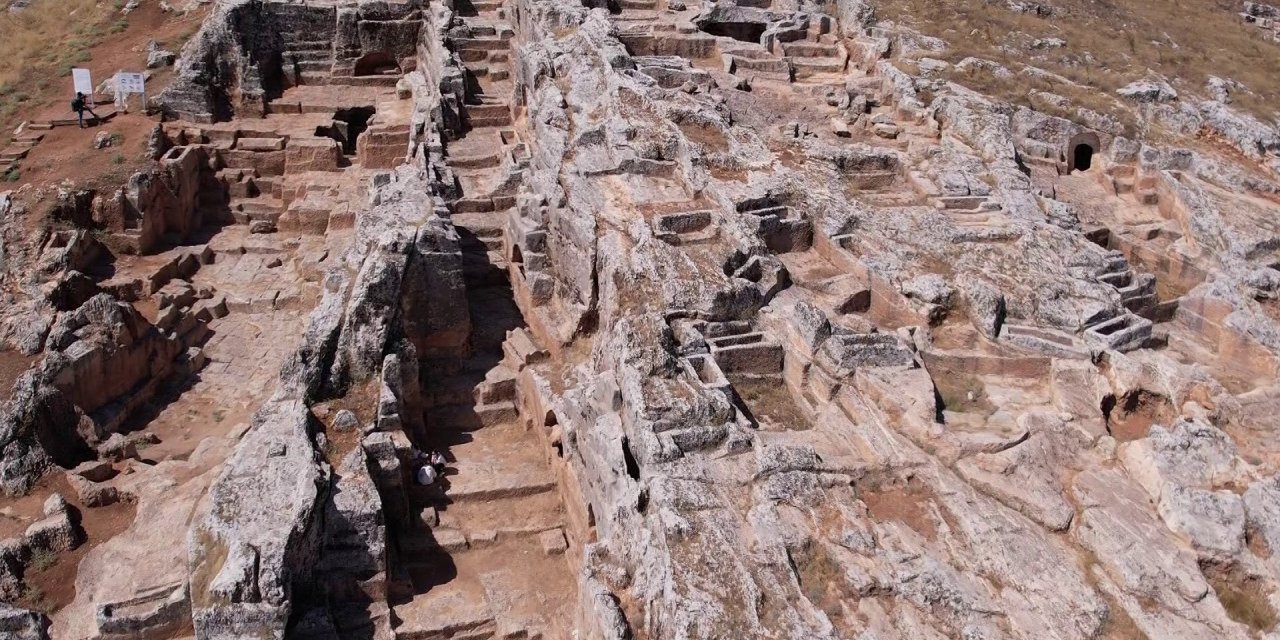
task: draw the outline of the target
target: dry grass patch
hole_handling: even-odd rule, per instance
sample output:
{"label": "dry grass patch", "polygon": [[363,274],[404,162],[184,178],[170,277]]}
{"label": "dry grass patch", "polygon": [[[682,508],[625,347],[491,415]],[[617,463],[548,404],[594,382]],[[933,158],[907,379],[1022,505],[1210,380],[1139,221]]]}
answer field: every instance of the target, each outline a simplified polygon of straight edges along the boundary
{"label": "dry grass patch", "polygon": [[1279,620],[1276,611],[1271,607],[1265,587],[1260,580],[1250,578],[1238,570],[1210,570],[1205,573],[1230,619],[1258,631],[1266,632],[1274,628]]}
{"label": "dry grass patch", "polygon": [[18,13],[0,12],[0,128],[10,130],[19,113],[40,94],[68,83],[71,68],[92,60],[90,49],[100,43],[105,36],[122,31],[126,25],[118,11],[123,2],[100,3],[93,0],[37,0],[26,9]]}
{"label": "dry grass patch", "polygon": [[[1115,90],[1154,71],[1171,79],[1178,89],[1202,94],[1209,75],[1238,80],[1253,93],[1235,92],[1235,105],[1269,121],[1277,117],[1280,98],[1280,45],[1266,37],[1261,30],[1243,23],[1238,15],[1243,2],[1228,0],[1053,0],[1053,15],[1046,17],[1010,11],[1003,3],[990,0],[881,0],[876,3],[878,16],[947,40],[951,48],[939,56],[954,63],[970,55],[993,60],[1017,71],[1024,63],[1039,67],[1099,92],[1092,98],[1076,86],[1068,97],[1100,112],[1117,115],[1114,103]],[[1065,95],[1063,87],[1036,87],[1037,81],[1021,75],[1011,79],[975,78],[975,90],[986,91],[994,86],[999,97],[1024,95],[1033,87]],[[1065,40],[1066,46],[1033,48],[1033,41],[1051,38]]]}

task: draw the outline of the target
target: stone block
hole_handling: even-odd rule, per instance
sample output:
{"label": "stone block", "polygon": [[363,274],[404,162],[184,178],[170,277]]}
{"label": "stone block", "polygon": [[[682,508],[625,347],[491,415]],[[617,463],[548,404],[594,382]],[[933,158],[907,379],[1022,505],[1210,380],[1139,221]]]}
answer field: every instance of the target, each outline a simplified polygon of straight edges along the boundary
{"label": "stone block", "polygon": [[58,553],[76,548],[83,540],[83,532],[73,524],[68,513],[64,512],[46,518],[31,525],[25,532],[26,541],[33,554],[41,552]]}
{"label": "stone block", "polygon": [[25,567],[30,558],[30,549],[22,539],[14,538],[0,541],[0,599],[7,600],[15,600],[21,596],[24,586],[22,580]]}
{"label": "stone block", "polygon": [[92,508],[106,506],[118,502],[121,497],[116,487],[90,480],[78,475],[67,473],[67,479],[68,483],[76,493],[78,499],[84,506]]}
{"label": "stone block", "polygon": [[284,171],[291,174],[307,171],[338,171],[341,167],[343,156],[341,145],[335,140],[324,138],[292,140],[284,152],[285,156]]}
{"label": "stone block", "polygon": [[275,151],[279,151],[285,149],[285,140],[282,138],[239,138],[236,142],[235,148],[241,150],[262,152]]}
{"label": "stone block", "polygon": [[562,529],[558,528],[542,532],[539,536],[539,542],[543,550],[546,555],[563,555],[567,549],[567,543]]}

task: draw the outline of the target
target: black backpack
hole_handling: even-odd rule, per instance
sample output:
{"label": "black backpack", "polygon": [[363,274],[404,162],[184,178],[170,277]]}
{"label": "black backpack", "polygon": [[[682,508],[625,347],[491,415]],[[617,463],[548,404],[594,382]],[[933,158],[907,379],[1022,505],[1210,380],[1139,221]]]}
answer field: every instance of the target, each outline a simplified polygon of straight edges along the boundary
{"label": "black backpack", "polygon": [[84,100],[78,97],[71,102],[71,107],[72,111],[77,112],[84,110],[85,104]]}

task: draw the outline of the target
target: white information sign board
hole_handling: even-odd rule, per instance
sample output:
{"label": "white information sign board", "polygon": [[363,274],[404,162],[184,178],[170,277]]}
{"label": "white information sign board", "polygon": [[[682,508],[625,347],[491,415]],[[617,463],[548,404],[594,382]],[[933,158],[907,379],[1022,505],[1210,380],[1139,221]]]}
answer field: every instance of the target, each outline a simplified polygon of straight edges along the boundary
{"label": "white information sign board", "polygon": [[117,94],[128,94],[132,93],[145,94],[145,76],[141,73],[121,72],[116,73],[115,86]]}
{"label": "white information sign board", "polygon": [[88,97],[92,97],[94,93],[94,87],[92,81],[90,70],[81,68],[72,68],[72,75],[75,92],[82,93]]}

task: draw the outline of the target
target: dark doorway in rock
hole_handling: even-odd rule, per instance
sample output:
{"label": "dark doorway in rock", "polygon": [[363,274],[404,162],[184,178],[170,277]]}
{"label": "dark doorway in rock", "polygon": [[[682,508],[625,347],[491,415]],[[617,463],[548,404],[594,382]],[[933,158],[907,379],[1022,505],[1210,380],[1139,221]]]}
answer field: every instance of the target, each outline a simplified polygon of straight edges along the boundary
{"label": "dark doorway in rock", "polygon": [[399,75],[401,70],[395,58],[390,54],[384,51],[375,51],[366,54],[356,61],[354,69],[354,76]]}
{"label": "dark doorway in rock", "polygon": [[369,122],[376,113],[376,109],[369,107],[356,107],[349,109],[343,109],[336,111],[331,126],[318,126],[314,135],[336,139],[342,146],[344,155],[354,155],[357,150],[358,137],[368,128]]}
{"label": "dark doorway in rock", "polygon": [[1091,145],[1082,143],[1075,146],[1072,153],[1072,171],[1088,171],[1092,166],[1095,150]]}
{"label": "dark doorway in rock", "polygon": [[761,37],[767,28],[767,24],[754,22],[718,22],[710,21],[701,25],[702,31],[712,35],[729,37],[739,41],[759,44]]}

